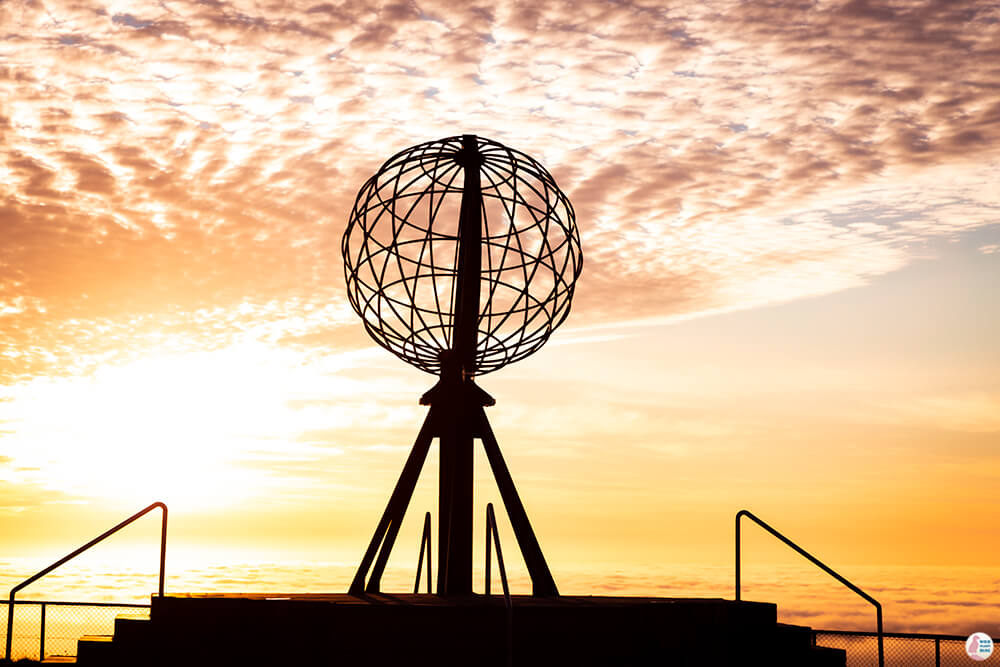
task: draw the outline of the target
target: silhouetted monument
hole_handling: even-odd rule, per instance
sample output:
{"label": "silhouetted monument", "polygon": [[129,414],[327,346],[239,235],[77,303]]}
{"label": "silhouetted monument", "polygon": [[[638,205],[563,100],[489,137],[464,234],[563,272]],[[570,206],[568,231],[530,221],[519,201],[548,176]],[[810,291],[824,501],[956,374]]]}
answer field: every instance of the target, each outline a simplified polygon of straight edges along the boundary
{"label": "silhouetted monument", "polygon": [[[817,646],[809,628],[778,623],[775,604],[740,599],[739,519],[745,515],[876,605],[881,636],[881,606],[868,596],[744,509],[736,515],[736,599],[559,595],[483,408],[495,403],[474,379],[534,353],[566,318],[583,261],[573,209],[548,172],[529,156],[483,138],[467,135],[416,145],[392,157],[360,190],[342,243],[349,298],[373,339],[399,357],[439,379],[420,401],[430,408],[348,593],[164,593],[162,581],[166,509],[161,540],[161,582],[159,595],[152,595],[149,618],[118,617],[113,636],[83,636],[78,643],[78,666],[217,667],[221,665],[425,665],[429,667],[520,667],[636,665],[768,665],[774,667],[845,667],[846,651]],[[380,580],[431,443],[440,439],[440,461],[437,595],[380,593]],[[534,595],[509,595],[491,505],[487,513],[505,595],[472,595],[473,451],[476,438],[482,442],[532,581]],[[161,504],[157,502],[31,579],[27,584]]]}
{"label": "silhouetted monument", "polygon": [[350,594],[379,593],[382,575],[433,438],[440,439],[437,594],[442,595],[472,594],[473,500],[473,448],[476,437],[481,440],[531,578],[535,596],[559,595],[483,408],[496,401],[475,383],[475,378],[535,353],[568,315],[576,281],[582,269],[582,253],[573,208],[548,171],[528,155],[480,137],[465,135],[416,145],[393,156],[360,189],[342,243],[348,296],[372,338],[401,359],[440,378],[419,402],[431,406],[351,586]]}

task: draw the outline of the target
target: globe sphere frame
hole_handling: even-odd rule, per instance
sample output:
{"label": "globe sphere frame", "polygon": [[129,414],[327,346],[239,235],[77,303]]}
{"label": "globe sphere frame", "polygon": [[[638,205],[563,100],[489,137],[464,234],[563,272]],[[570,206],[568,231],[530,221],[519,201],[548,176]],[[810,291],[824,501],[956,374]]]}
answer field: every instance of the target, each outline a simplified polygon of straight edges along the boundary
{"label": "globe sphere frame", "polygon": [[[532,157],[492,140],[464,135],[417,144],[392,156],[359,190],[342,242],[347,293],[352,307],[361,317],[368,333],[378,344],[410,364],[431,374],[441,374],[444,357],[457,347],[463,285],[468,292],[475,291],[475,349],[464,369],[470,375],[484,375],[536,352],[568,315],[576,282],[582,269],[582,250],[573,207],[550,173]],[[464,205],[479,208],[478,239],[464,238],[460,220]],[[463,278],[463,243],[466,253],[477,253],[465,262],[479,264],[473,284]]]}

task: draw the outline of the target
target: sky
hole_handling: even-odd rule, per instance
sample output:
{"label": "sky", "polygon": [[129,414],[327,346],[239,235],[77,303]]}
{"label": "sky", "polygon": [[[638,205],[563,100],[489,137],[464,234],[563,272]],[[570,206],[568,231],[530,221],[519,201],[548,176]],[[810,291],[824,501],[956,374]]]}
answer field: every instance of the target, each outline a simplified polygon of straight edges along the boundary
{"label": "sky", "polygon": [[[417,143],[465,133],[480,134],[530,154],[547,167],[576,209],[585,262],[568,319],[536,355],[480,379],[497,401],[489,416],[557,581],[561,569],[639,568],[666,563],[732,564],[732,516],[747,507],[834,566],[996,567],[1000,543],[1000,299],[1000,4],[940,1],[476,2],[36,2],[0,3],[0,546],[9,555],[58,555],[156,499],[171,506],[171,544],[292,558],[360,559],[425,413],[416,400],[435,380],[373,345],[347,302],[339,244],[358,188],[392,154]],[[436,454],[433,449],[398,544],[414,546],[392,562],[413,564],[423,510],[435,509]],[[774,563],[798,562],[761,538],[747,557]],[[497,496],[479,455],[477,505]]]}

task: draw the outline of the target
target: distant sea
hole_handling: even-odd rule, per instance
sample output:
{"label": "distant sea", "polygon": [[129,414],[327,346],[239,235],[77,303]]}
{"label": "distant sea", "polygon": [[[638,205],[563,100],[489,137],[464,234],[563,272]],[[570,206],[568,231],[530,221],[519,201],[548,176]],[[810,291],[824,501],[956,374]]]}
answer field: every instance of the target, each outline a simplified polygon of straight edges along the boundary
{"label": "distant sea", "polygon": [[[1000,568],[928,567],[846,567],[842,573],[883,604],[885,631],[953,634],[966,636],[978,630],[1000,638]],[[875,630],[874,608],[824,573],[808,566],[744,567],[742,599],[775,602],[780,622],[809,626],[818,629]],[[345,593],[355,569],[355,563],[329,562],[233,562],[193,565],[167,560],[166,593],[255,592],[286,593]],[[628,569],[591,565],[577,569],[553,568],[557,584],[563,594],[734,598],[733,567],[666,564]],[[19,592],[18,599],[147,603],[156,586],[156,568],[110,567],[106,564],[68,565],[66,570],[53,573]],[[0,595],[5,599],[10,588],[49,563],[28,559],[0,559]],[[390,565],[383,582],[383,591],[412,591],[414,568]],[[513,574],[511,584],[514,593],[529,593],[531,585],[524,574]],[[482,586],[481,564],[474,582],[478,591]]]}

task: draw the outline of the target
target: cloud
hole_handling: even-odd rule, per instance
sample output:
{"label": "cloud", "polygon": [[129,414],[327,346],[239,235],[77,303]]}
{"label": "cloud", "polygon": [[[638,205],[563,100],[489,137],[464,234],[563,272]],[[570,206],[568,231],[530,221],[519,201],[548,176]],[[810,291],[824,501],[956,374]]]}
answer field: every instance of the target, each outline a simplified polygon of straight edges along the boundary
{"label": "cloud", "polygon": [[980,393],[958,393],[950,395],[922,396],[914,397],[907,401],[881,407],[881,419],[911,424],[923,424],[927,426],[951,431],[971,433],[1000,433],[1000,396],[994,394]]}
{"label": "cloud", "polygon": [[6,315],[0,372],[7,383],[46,372],[76,372],[174,334],[190,347],[218,347],[265,325],[303,346],[326,346],[328,323],[309,313],[345,309],[338,242],[358,186],[392,153],[417,142],[463,132],[480,132],[534,155],[550,168],[576,205],[587,261],[571,322],[578,325],[680,315],[770,303],[843,289],[904,266],[937,239],[997,223],[993,191],[1000,163],[1000,102],[994,68],[1000,9],[976,2],[716,3],[668,8],[591,0],[569,6],[516,3],[303,3],[270,7],[240,2],[144,4],[116,11],[88,2],[7,5],[0,9],[2,110],[0,140],[6,177],[0,187],[0,302],[27,304]]}

